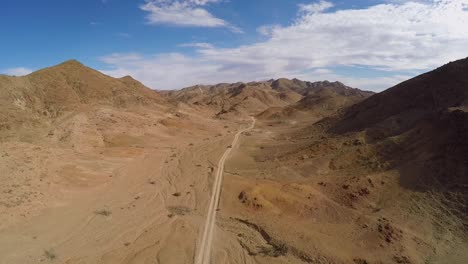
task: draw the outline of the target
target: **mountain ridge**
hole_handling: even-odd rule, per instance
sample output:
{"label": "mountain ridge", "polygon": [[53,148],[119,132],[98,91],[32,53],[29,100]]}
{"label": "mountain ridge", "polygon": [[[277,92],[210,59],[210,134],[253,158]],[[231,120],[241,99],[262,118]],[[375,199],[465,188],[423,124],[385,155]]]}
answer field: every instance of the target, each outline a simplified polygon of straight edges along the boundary
{"label": "mountain ridge", "polygon": [[[272,80],[251,82],[222,83],[213,85],[195,85],[178,90],[164,91],[160,92],[163,96],[176,103],[184,103],[192,105],[205,106],[210,106],[216,108],[217,112],[217,116],[233,113],[247,113],[252,115],[256,115],[270,108],[284,107],[296,104],[303,100],[301,104],[303,111],[314,106],[307,106],[307,98],[314,97],[340,97],[348,99],[349,103],[353,103],[374,94],[373,92],[363,91],[356,88],[352,88],[339,82],[331,82],[327,81],[313,82],[303,81],[296,79],[289,80],[285,78],[281,78],[276,80]],[[335,110],[340,107],[348,103],[334,103],[331,110]]]}
{"label": "mountain ridge", "polygon": [[108,105],[114,107],[125,107],[141,105],[162,105],[164,101],[159,94],[130,77],[120,79],[111,77],[84,65],[76,60],[69,60],[60,64],[39,70],[25,76],[10,76],[4,75],[0,76],[0,100],[3,110],[0,116],[0,122],[5,126],[18,125],[30,123],[40,123],[41,119],[54,118],[67,111],[74,111],[85,105],[89,107],[95,105]]}

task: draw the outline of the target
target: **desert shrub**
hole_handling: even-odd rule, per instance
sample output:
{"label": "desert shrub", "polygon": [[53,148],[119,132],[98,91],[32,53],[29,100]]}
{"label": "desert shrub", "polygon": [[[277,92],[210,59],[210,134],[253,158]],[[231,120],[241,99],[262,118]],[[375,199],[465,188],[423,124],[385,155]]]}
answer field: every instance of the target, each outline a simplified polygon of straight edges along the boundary
{"label": "desert shrub", "polygon": [[109,216],[113,213],[109,210],[105,209],[103,209],[95,211],[95,214],[105,216]]}
{"label": "desert shrub", "polygon": [[57,256],[53,250],[51,249],[47,250],[45,250],[44,253],[45,257],[49,260],[51,260],[51,261],[56,259],[57,257]]}

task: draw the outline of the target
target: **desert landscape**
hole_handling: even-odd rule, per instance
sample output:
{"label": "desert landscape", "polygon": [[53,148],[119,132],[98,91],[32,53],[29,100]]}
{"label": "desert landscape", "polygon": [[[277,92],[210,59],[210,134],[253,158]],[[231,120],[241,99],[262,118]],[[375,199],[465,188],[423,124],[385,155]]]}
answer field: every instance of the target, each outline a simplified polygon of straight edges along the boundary
{"label": "desert landscape", "polygon": [[468,0],[150,0],[0,1],[0,264],[468,264]]}
{"label": "desert landscape", "polygon": [[380,93],[369,92],[350,87],[338,82],[309,82],[296,79],[281,79],[257,82],[194,86],[174,91],[153,91],[131,77],[112,78],[73,60],[20,77],[0,76],[0,253],[0,263],[63,263],[70,264],[105,263],[464,263],[468,260],[467,204],[468,168],[468,59],[462,59],[411,79]]}

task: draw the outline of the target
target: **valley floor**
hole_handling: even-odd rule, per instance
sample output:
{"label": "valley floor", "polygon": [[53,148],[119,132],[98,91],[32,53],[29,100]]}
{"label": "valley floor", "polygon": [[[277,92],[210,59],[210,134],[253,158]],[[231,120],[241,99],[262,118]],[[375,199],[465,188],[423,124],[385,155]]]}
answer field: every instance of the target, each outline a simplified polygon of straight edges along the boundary
{"label": "valley floor", "polygon": [[[247,126],[252,121],[247,117],[225,120],[206,118],[213,114],[182,109],[169,114],[136,110],[120,112],[109,108],[70,115],[45,129],[33,131],[42,136],[34,137],[25,133],[0,142],[0,263],[64,263],[68,264],[107,263],[193,263],[205,221],[217,164],[237,131]],[[468,244],[457,233],[457,224],[442,216],[435,220],[437,205],[431,205],[427,195],[399,187],[397,171],[371,172],[364,167],[345,170],[335,168],[336,159],[346,159],[346,151],[337,151],[343,144],[311,130],[307,137],[300,133],[310,125],[304,120],[259,121],[253,130],[243,133],[226,164],[212,251],[213,263],[467,263]]]}
{"label": "valley floor", "polygon": [[[231,141],[237,129],[249,122],[222,122],[205,119],[197,115],[185,115],[181,112],[166,116],[156,112],[153,116],[136,111],[124,113],[114,112],[110,109],[104,109],[94,113],[82,113],[70,116],[69,120],[61,122],[50,131],[35,131],[44,135],[43,139],[31,139],[29,143],[12,139],[1,143],[1,167],[0,263],[183,263],[192,263],[200,228],[203,224],[210,195],[213,171],[219,158]],[[99,138],[94,145],[87,146],[93,133]],[[105,124],[104,119],[112,119],[111,125]],[[101,129],[98,124],[106,126]]]}

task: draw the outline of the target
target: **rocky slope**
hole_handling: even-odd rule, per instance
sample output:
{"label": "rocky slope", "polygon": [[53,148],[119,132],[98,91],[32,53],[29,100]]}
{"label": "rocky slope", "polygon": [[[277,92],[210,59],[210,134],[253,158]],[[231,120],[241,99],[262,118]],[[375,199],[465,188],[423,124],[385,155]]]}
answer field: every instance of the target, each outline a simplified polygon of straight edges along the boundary
{"label": "rocky slope", "polygon": [[226,163],[222,194],[217,209],[216,229],[212,252],[214,263],[328,263],[333,264],[362,263],[468,263],[467,185],[468,149],[467,85],[468,59],[455,62],[376,94],[348,87],[338,82],[308,82],[284,79],[257,82],[195,86],[177,91],[152,91],[130,77],[112,78],[72,61],[22,77],[0,76],[0,238],[0,263],[154,263],[193,263],[208,208],[216,165],[237,132],[251,123],[249,114],[257,117],[254,129],[242,134]]}
{"label": "rocky slope", "polygon": [[[305,262],[318,263],[465,263],[468,259],[468,207],[468,148],[467,83],[468,60],[464,59],[446,65],[436,70],[402,83],[383,92],[344,106],[322,118],[314,116],[317,111],[304,111],[300,116],[292,106],[277,109],[292,111],[275,119],[267,118],[259,119],[255,129],[227,167],[227,171],[236,171],[227,184],[225,207],[232,208],[229,216],[233,219],[240,219],[259,232],[268,234],[266,241],[273,247],[274,255],[285,256],[293,255]],[[254,256],[263,256],[262,243],[252,242],[246,234],[239,239]],[[322,105],[321,99],[307,104],[311,106]]]}
{"label": "rocky slope", "polygon": [[364,134],[367,142],[379,147],[390,142],[395,146],[380,151],[381,158],[389,161],[402,172],[401,184],[408,188],[426,191],[436,191],[444,194],[448,206],[456,213],[465,218],[465,224],[468,225],[468,188],[468,115],[466,111],[468,104],[468,59],[452,62],[435,70],[414,78],[373,96],[347,109],[342,116],[332,123],[330,131],[341,135],[352,132]]}
{"label": "rocky slope", "polygon": [[339,82],[330,82],[326,81],[320,82],[306,82],[295,79],[291,80],[284,79],[280,79],[272,82],[272,88],[275,90],[294,92],[302,95],[301,99],[296,102],[285,107],[272,107],[257,115],[260,119],[276,119],[276,120],[292,118],[307,115],[312,119],[317,120],[334,114],[338,111],[343,108],[359,102],[374,94],[373,92],[364,91],[346,86]]}
{"label": "rocky slope", "polygon": [[361,100],[373,94],[372,92],[368,92],[346,86],[342,83],[325,81],[321,82],[309,82],[296,79],[288,80],[290,79],[282,79],[259,82],[224,84],[220,84],[209,86],[199,85],[176,91],[163,92],[163,95],[173,102],[201,106],[206,106],[211,107],[216,110],[216,116],[251,114],[257,114],[266,110],[262,116],[266,118],[272,115],[278,116],[285,114],[278,112],[288,111],[288,107],[293,106],[295,110],[310,110],[321,109],[325,112],[333,112],[344,106]]}
{"label": "rocky slope", "polygon": [[150,104],[157,105],[163,102],[162,98],[155,92],[129,76],[119,79],[113,78],[87,67],[76,61],[72,60],[56,66],[40,70],[23,77],[0,76],[0,129],[10,129],[15,126],[36,125],[51,118],[55,118],[68,111],[76,110],[84,106],[89,107],[93,105],[107,105],[115,107],[124,107],[138,105],[146,105]]}

